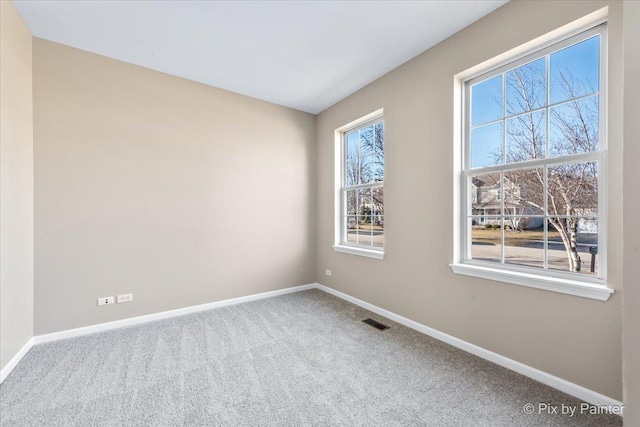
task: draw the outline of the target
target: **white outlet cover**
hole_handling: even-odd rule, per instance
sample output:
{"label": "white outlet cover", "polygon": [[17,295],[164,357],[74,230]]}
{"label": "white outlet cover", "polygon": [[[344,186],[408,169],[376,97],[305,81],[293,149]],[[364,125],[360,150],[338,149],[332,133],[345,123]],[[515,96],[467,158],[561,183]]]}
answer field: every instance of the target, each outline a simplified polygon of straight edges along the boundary
{"label": "white outlet cover", "polygon": [[104,297],[98,298],[97,302],[99,306],[105,305],[109,305],[114,304],[114,297],[112,296],[108,297]]}
{"label": "white outlet cover", "polygon": [[133,294],[123,294],[117,296],[117,303],[122,303],[129,302],[133,301]]}
{"label": "white outlet cover", "polygon": [[331,276],[332,274],[331,270],[327,270],[329,269],[325,270],[325,274],[328,276]]}

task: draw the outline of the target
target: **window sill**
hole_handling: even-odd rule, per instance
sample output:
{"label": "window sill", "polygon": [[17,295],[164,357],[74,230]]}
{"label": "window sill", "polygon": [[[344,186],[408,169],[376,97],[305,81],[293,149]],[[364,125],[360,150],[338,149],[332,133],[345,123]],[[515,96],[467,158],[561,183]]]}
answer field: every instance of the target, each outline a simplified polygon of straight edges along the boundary
{"label": "window sill", "polygon": [[581,281],[510,271],[482,266],[456,263],[450,265],[454,273],[459,274],[487,279],[540,289],[604,301],[608,300],[614,290],[606,287],[606,285],[600,285]]}
{"label": "window sill", "polygon": [[333,245],[334,251],[372,258],[382,260],[384,257],[384,252],[375,250],[371,250],[358,247],[347,246],[343,245]]}

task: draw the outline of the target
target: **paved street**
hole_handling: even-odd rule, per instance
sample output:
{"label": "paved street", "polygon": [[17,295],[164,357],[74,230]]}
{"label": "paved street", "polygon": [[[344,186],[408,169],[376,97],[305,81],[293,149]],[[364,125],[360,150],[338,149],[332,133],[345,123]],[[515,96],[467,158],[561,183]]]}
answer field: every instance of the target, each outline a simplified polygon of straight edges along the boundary
{"label": "paved street", "polygon": [[[543,242],[532,242],[532,244],[527,246],[505,246],[505,262],[512,264],[541,267],[543,266],[544,259]],[[567,271],[569,267],[567,254],[562,243],[556,242],[549,242],[549,249],[548,258],[549,268]],[[475,259],[480,259],[499,262],[502,247],[498,244],[482,244],[472,244],[472,257]],[[578,249],[583,265],[582,272],[590,275],[590,270],[591,256],[588,245],[580,244]],[[596,254],[596,272],[598,268],[599,257]]]}

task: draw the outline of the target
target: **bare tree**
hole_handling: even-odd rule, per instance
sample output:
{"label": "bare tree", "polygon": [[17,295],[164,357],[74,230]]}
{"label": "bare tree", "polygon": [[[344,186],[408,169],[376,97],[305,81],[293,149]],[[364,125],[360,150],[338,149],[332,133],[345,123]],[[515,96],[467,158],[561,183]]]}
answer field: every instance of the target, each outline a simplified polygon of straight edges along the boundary
{"label": "bare tree", "polygon": [[[544,105],[546,93],[544,68],[535,62],[508,72],[506,84],[508,89],[506,111],[510,114],[520,114],[507,120],[506,131],[507,138],[505,160],[510,163],[546,157],[545,142],[548,136],[548,156],[568,155],[598,150],[598,97],[580,98],[582,94],[595,92],[584,87],[582,83],[569,74],[559,74],[558,87],[569,101],[563,105],[550,109],[549,126],[549,136],[547,132],[545,110],[536,110]],[[566,249],[570,271],[581,271],[582,261],[578,252],[577,236],[580,217],[594,215],[597,210],[597,164],[593,162],[565,164],[548,168],[546,180],[546,207],[549,214],[549,223],[558,233]],[[505,199],[519,204],[522,208],[521,213],[531,215],[544,213],[545,205],[545,176],[543,167],[505,172],[505,182],[510,182],[509,186],[505,185]],[[502,158],[502,151],[494,154]]]}
{"label": "bare tree", "polygon": [[[384,181],[384,130],[382,122],[378,122],[359,131],[358,150],[347,157],[346,180],[349,185],[379,182]],[[348,196],[347,204],[355,214],[371,215],[373,223],[380,224],[384,213],[384,195],[383,186],[363,190],[359,190]],[[357,192],[362,197],[356,197]]]}
{"label": "bare tree", "polygon": [[[361,165],[362,171],[365,175],[366,182],[380,182],[384,180],[384,130],[382,122],[377,122],[372,126],[364,129],[361,133],[361,149],[369,160],[368,164]],[[377,215],[383,215],[384,205],[384,200],[383,187],[373,188],[371,196],[373,206]]]}

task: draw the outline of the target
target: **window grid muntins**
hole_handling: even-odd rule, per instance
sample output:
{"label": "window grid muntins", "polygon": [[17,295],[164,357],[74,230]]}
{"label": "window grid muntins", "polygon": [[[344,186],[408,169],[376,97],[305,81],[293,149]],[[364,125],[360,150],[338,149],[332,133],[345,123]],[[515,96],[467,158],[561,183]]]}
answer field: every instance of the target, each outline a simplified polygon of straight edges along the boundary
{"label": "window grid muntins", "polygon": [[342,133],[342,173],[341,198],[341,245],[360,247],[367,249],[381,251],[384,246],[384,125],[382,118],[378,118]]}
{"label": "window grid muntins", "polygon": [[[463,262],[497,265],[517,270],[556,273],[572,277],[579,273],[586,279],[603,280],[605,270],[604,225],[599,223],[604,206],[606,156],[604,132],[603,105],[604,25],[561,42],[561,47],[549,47],[491,73],[468,80],[465,85],[465,140],[463,178],[463,193],[465,198]],[[582,124],[583,132],[579,131],[575,123]],[[498,109],[491,101],[501,104]],[[590,263],[595,258],[595,269]],[[516,105],[513,100],[523,101]]]}

